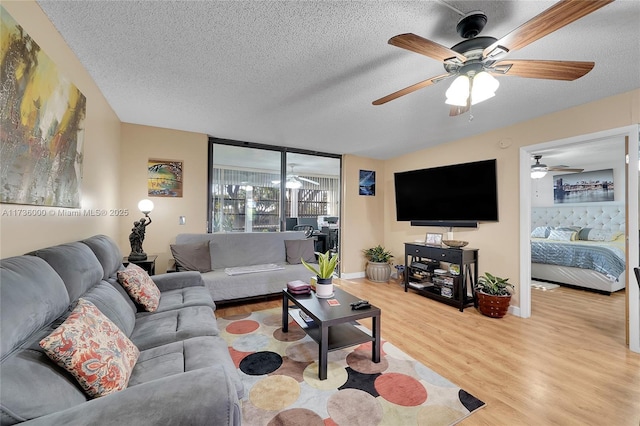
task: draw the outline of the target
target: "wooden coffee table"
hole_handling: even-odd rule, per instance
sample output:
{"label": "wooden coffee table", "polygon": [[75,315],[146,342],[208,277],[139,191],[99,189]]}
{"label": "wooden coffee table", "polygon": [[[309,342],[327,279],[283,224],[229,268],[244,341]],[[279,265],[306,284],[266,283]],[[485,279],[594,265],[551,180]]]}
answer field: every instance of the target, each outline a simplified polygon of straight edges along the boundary
{"label": "wooden coffee table", "polygon": [[[327,366],[328,352],[366,342],[372,341],[372,361],[376,363],[380,362],[380,326],[381,310],[373,305],[369,309],[352,310],[350,304],[360,299],[334,286],[334,298],[341,303],[337,306],[330,306],[327,299],[317,298],[314,292],[307,295],[294,295],[283,288],[282,331],[288,333],[289,314],[319,346],[319,379],[324,381],[327,377]],[[372,336],[350,323],[359,319],[372,317],[373,327]],[[306,322],[300,315],[300,310],[305,313],[314,321]]]}

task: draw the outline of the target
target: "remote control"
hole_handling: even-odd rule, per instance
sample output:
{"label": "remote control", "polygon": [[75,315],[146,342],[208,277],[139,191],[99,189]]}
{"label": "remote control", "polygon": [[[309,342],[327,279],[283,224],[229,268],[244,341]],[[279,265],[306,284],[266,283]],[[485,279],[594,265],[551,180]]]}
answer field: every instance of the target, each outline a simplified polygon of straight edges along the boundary
{"label": "remote control", "polygon": [[357,310],[369,308],[372,306],[367,302],[369,301],[360,300],[362,301],[355,302],[351,304],[352,310]]}

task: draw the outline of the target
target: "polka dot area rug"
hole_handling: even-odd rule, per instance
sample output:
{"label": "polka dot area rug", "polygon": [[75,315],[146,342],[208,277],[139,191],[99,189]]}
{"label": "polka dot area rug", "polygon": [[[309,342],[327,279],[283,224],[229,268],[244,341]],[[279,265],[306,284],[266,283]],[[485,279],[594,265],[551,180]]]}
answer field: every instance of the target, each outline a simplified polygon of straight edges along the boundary
{"label": "polka dot area rug", "polygon": [[[394,425],[449,425],[457,423],[486,404],[426,367],[383,339],[380,363],[371,362],[371,343],[329,352],[327,380],[318,380],[318,345],[290,318],[289,333],[283,333],[281,326],[281,310],[276,308],[244,315],[218,319],[222,337],[228,342],[230,352],[245,388],[245,397],[242,403],[243,425],[289,425],[322,426],[345,425],[353,426]],[[363,330],[369,332],[365,327],[358,325]]]}

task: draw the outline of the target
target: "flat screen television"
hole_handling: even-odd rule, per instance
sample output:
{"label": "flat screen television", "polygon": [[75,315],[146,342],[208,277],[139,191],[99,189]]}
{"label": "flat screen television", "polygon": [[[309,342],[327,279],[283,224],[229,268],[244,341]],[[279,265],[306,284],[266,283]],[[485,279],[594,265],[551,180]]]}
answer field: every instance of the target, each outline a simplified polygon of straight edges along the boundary
{"label": "flat screen television", "polygon": [[498,221],[497,178],[496,159],[488,160],[394,173],[397,221],[411,221],[412,225],[435,226],[477,226],[477,222]]}

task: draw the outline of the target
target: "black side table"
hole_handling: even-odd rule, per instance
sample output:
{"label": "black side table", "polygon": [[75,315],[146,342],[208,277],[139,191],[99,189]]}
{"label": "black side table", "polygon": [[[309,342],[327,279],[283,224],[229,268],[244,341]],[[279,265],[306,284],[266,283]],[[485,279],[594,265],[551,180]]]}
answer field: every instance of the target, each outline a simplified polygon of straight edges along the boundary
{"label": "black side table", "polygon": [[146,260],[140,260],[130,261],[127,256],[123,258],[123,264],[125,267],[130,263],[136,264],[146,271],[150,275],[155,275],[155,263],[158,256],[156,255],[148,255]]}

